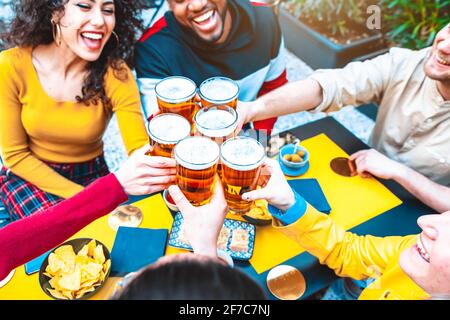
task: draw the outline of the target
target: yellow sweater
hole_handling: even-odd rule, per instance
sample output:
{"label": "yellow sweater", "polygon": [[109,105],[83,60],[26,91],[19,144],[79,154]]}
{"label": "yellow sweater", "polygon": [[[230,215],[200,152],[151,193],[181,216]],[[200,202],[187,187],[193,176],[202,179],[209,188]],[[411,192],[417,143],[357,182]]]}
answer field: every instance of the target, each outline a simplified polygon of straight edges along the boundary
{"label": "yellow sweater", "polygon": [[357,279],[363,279],[371,277],[378,278],[363,291],[359,299],[380,299],[384,300],[399,299],[427,299],[431,297],[401,270],[398,262],[400,253],[413,245],[416,241],[418,235],[413,235],[404,237],[396,236],[387,237],[359,236],[345,230],[335,224],[331,218],[308,205],[307,211],[301,218],[291,225],[283,226],[275,219],[274,226],[280,231],[295,241],[311,254],[318,258],[321,264],[325,264],[330,268],[334,270],[337,275]]}
{"label": "yellow sweater", "polygon": [[43,161],[58,163],[79,163],[89,161],[102,154],[103,150],[102,137],[114,112],[116,116],[125,146],[129,154],[149,141],[148,140],[140,107],[140,97],[136,82],[129,69],[127,81],[121,81],[115,77],[111,68],[105,76],[105,92],[112,102],[112,108],[106,109],[101,102],[87,106],[81,103],[56,101],[45,92],[32,63],[32,48],[14,48],[0,53],[0,150],[4,165],[17,175],[35,185],[42,190],[64,198],[67,198],[81,191],[84,187],[65,178],[46,165]]}

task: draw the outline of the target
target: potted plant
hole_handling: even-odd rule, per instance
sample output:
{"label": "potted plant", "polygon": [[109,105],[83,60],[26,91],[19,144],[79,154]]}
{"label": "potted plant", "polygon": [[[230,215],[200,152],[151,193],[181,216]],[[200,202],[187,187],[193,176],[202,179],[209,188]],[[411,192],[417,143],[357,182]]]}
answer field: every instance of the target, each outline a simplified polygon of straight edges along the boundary
{"label": "potted plant", "polygon": [[369,15],[366,11],[369,5],[379,2],[378,1],[352,0],[283,0],[280,6],[279,15],[280,23],[287,48],[303,60],[314,69],[321,68],[332,68],[341,67],[353,60],[363,60],[387,51],[381,30],[369,30],[366,24]]}
{"label": "potted plant", "polygon": [[428,1],[420,0],[416,1],[396,0],[382,0],[381,4],[383,7],[383,28],[387,39],[390,44],[413,49],[420,49],[431,45],[437,32],[447,25],[450,21],[448,17],[450,14],[450,0],[440,0]]}

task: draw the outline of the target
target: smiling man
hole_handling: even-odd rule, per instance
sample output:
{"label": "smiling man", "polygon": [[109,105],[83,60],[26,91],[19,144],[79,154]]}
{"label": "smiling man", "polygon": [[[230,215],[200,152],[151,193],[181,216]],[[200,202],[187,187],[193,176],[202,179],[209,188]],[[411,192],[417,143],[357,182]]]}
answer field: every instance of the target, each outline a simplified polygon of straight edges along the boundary
{"label": "smiling man", "polygon": [[[145,33],[136,47],[136,69],[146,118],[157,108],[154,93],[154,86],[163,78],[175,75],[189,77],[198,85],[209,77],[216,76],[225,76],[237,81],[240,87],[239,100],[250,101],[282,85],[287,82],[286,76],[283,41],[277,19],[271,8],[253,4],[246,0],[167,0],[170,10]],[[273,118],[253,124],[258,129],[272,129],[277,118]]]}
{"label": "smiling man", "polygon": [[307,110],[318,111],[334,111],[346,105],[358,105],[373,102],[379,106],[375,127],[372,133],[370,145],[390,158],[414,169],[434,181],[446,185],[450,185],[450,23],[437,34],[433,46],[417,51],[399,48],[392,48],[389,53],[363,62],[352,62],[342,69],[326,70],[318,70],[308,79],[289,84],[278,89],[245,106],[239,113],[246,122]]}

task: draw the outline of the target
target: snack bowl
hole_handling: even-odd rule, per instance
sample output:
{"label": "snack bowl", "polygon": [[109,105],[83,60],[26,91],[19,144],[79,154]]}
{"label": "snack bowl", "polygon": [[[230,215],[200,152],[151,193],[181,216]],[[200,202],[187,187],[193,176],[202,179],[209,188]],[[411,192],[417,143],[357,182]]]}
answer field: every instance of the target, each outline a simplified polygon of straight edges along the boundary
{"label": "snack bowl", "polygon": [[[285,166],[289,168],[298,169],[303,167],[307,165],[309,161],[309,153],[307,149],[302,146],[295,144],[284,145],[280,150],[279,155],[279,159]],[[289,161],[285,159],[285,155],[294,154],[295,154],[300,150],[304,152],[303,161],[299,162],[295,162]]]}
{"label": "snack bowl", "polygon": [[179,212],[179,210],[177,206],[170,195],[168,190],[166,189],[165,189],[162,194],[164,201],[169,209],[175,212]]}
{"label": "snack bowl", "polygon": [[[42,289],[49,297],[59,300],[77,300],[86,299],[92,296],[99,291],[109,277],[111,266],[111,262],[110,253],[106,246],[97,240],[89,238],[79,238],[67,241],[52,250],[43,262],[39,271],[39,282]],[[66,285],[66,293],[71,292],[71,299],[52,286],[52,282],[55,283]],[[61,264],[61,261],[73,261],[76,266],[74,271],[64,273],[64,269],[73,263]],[[78,285],[77,267],[80,274],[80,285],[79,289],[75,289]],[[49,260],[52,260],[51,273],[47,268],[49,265]],[[71,254],[69,246],[72,247],[75,257]],[[80,252],[83,248],[86,255]],[[102,253],[105,261],[101,263],[102,258]],[[90,278],[83,281],[84,276]],[[95,241],[95,246],[93,246],[91,241]],[[100,245],[102,250],[96,247]],[[50,275],[49,273],[59,275]],[[54,270],[61,270],[56,272]],[[67,288],[72,287],[73,289]]]}

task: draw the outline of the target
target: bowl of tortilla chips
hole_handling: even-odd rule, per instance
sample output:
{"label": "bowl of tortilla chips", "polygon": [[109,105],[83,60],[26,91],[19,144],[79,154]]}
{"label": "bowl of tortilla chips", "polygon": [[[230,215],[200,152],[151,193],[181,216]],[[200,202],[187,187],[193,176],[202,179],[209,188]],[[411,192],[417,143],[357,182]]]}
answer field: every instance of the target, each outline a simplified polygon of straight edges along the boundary
{"label": "bowl of tortilla chips", "polygon": [[99,240],[85,238],[70,240],[55,248],[47,257],[42,264],[39,273],[39,280],[41,288],[46,294],[52,298],[62,300],[76,300],[89,298],[99,290],[109,276],[111,265],[110,253],[106,247]]}

